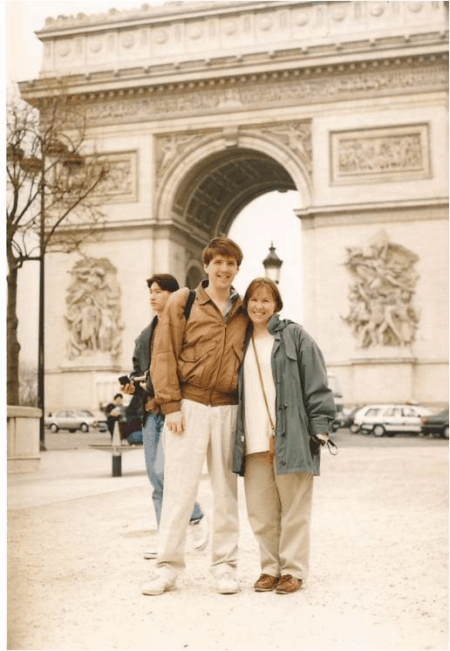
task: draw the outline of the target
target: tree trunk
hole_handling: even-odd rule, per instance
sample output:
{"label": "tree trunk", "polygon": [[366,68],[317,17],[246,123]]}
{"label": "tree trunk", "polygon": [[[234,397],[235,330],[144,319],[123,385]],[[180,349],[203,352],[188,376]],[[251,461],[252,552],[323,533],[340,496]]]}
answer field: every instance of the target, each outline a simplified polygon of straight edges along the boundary
{"label": "tree trunk", "polygon": [[14,264],[14,259],[8,260],[9,264],[9,271],[7,277],[7,405],[19,405],[19,359],[20,345],[18,340],[17,293],[18,267]]}

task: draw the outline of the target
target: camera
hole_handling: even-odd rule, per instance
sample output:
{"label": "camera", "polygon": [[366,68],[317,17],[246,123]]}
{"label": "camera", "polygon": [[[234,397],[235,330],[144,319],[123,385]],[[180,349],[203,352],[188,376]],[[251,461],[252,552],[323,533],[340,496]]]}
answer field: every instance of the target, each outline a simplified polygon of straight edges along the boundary
{"label": "camera", "polygon": [[137,377],[130,379],[127,375],[119,376],[118,380],[122,387],[123,386],[130,383],[135,387],[135,391],[134,395],[140,396],[144,396],[146,394],[146,390],[142,387],[141,382],[146,382],[147,378],[147,373],[141,377]]}

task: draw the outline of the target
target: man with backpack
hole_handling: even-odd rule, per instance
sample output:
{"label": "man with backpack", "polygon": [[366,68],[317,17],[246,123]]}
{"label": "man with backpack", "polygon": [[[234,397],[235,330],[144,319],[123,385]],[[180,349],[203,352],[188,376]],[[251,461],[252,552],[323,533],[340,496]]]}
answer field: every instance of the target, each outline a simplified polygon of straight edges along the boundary
{"label": "man with backpack", "polygon": [[[150,367],[155,334],[158,324],[167,302],[173,292],[179,289],[179,285],[176,279],[171,274],[155,274],[146,281],[150,292],[150,302],[155,314],[153,320],[140,334],[136,340],[133,356],[133,370],[130,376],[131,381],[122,387],[124,393],[134,395],[140,398],[144,451],[147,473],[153,489],[152,498],[157,524],[159,529],[163,498],[164,482],[164,459],[161,434],[164,426],[164,415],[156,404],[154,398],[154,392],[149,373],[146,375],[145,390],[135,378],[143,377]],[[199,550],[203,550],[208,541],[208,528],[206,520],[199,504],[195,503],[190,509],[191,516],[189,521],[194,546]],[[144,552],[144,558],[149,559],[156,558],[156,547]]]}
{"label": "man with backpack", "polygon": [[194,302],[187,319],[184,310],[190,295],[186,288],[171,295],[159,324],[152,356],[151,374],[157,403],[165,414],[164,447],[165,458],[164,497],[158,540],[156,576],[141,587],[144,595],[160,595],[174,586],[178,575],[184,567],[184,547],[189,515],[194,503],[206,457],[214,499],[214,508],[211,570],[217,582],[217,591],[222,594],[234,594],[240,590],[235,574],[238,551],[238,522],[237,477],[231,470],[232,437],[236,426],[238,395],[237,389],[238,371],[242,358],[247,319],[239,294],[231,287],[243,257],[240,247],[229,238],[219,237],[212,240],[203,251],[203,265],[208,278],[198,286]]}

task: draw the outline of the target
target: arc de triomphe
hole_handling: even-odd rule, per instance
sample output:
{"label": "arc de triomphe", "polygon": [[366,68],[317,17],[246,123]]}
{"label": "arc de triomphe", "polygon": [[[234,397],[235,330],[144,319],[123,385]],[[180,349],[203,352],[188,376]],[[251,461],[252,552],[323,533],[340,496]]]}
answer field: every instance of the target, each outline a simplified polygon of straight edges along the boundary
{"label": "arc de triomphe", "polygon": [[202,276],[200,253],[206,242],[215,234],[226,234],[236,215],[253,199],[271,190],[295,190],[298,194],[297,216],[303,232],[304,324],[324,350],[329,368],[339,376],[346,404],[412,400],[437,405],[448,401],[448,282],[447,278],[448,146],[447,142],[448,58],[447,10],[444,2],[316,2],[279,0],[275,2],[175,2],[97,15],[49,18],[38,35],[45,46],[40,79],[20,84],[24,98],[36,97],[59,80],[87,111],[92,139],[112,163],[106,229],[101,241],[86,246],[84,256],[49,254],[46,265],[46,390],[48,410],[70,405],[97,408],[117,390],[117,375],[129,369],[134,339],[150,318],[145,279],[154,272],[169,271],[192,287]]}

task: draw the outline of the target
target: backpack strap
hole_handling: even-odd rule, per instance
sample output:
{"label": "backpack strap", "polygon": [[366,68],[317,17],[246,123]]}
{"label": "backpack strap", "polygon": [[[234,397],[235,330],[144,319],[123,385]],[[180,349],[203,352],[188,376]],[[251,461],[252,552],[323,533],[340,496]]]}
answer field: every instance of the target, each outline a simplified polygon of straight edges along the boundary
{"label": "backpack strap", "polygon": [[195,290],[190,290],[188,296],[186,304],[183,313],[186,321],[188,321],[191,311],[193,303],[196,297],[196,290],[194,289]]}

